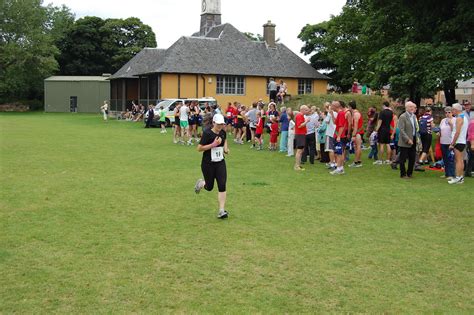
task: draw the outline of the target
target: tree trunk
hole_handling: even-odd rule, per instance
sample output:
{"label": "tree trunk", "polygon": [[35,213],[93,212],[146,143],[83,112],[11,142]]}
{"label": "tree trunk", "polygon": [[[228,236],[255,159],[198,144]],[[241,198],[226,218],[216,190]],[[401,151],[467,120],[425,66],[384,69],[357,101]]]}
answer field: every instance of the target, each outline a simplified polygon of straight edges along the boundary
{"label": "tree trunk", "polygon": [[449,106],[450,106],[456,102],[455,91],[455,89],[453,88],[444,88],[444,92],[446,101],[446,105]]}
{"label": "tree trunk", "polygon": [[452,81],[450,80],[448,81],[444,81],[443,84],[443,89],[445,96],[446,102],[446,106],[450,106],[456,102],[455,87],[456,89],[456,81]]}

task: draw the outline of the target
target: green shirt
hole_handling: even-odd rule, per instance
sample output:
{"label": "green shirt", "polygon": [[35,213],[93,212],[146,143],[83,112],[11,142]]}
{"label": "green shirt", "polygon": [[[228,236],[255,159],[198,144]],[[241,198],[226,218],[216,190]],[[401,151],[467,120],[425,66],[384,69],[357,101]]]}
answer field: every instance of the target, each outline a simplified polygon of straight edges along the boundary
{"label": "green shirt", "polygon": [[166,111],[164,110],[160,110],[160,122],[165,122],[166,120]]}

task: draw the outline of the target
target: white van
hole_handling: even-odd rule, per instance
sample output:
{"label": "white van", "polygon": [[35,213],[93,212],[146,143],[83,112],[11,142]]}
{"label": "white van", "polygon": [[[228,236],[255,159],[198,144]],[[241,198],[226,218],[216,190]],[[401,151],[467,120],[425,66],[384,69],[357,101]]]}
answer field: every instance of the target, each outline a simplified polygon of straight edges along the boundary
{"label": "white van", "polygon": [[166,125],[169,126],[174,122],[174,110],[178,103],[181,103],[189,105],[192,101],[197,101],[201,110],[201,114],[204,110],[206,102],[211,106],[216,105],[217,101],[213,98],[209,97],[207,98],[200,98],[172,99],[165,99],[161,101],[156,105],[154,109],[155,113],[154,119],[152,125],[158,125],[159,117],[158,113],[161,107],[166,111]]}

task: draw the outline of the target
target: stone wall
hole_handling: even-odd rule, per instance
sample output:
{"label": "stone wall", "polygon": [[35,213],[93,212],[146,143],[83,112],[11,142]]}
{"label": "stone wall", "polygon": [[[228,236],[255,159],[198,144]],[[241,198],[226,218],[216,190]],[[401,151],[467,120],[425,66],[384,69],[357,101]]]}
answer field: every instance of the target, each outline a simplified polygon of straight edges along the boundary
{"label": "stone wall", "polygon": [[18,103],[12,103],[10,104],[0,104],[0,112],[26,112],[30,110],[30,107],[27,105],[22,104]]}

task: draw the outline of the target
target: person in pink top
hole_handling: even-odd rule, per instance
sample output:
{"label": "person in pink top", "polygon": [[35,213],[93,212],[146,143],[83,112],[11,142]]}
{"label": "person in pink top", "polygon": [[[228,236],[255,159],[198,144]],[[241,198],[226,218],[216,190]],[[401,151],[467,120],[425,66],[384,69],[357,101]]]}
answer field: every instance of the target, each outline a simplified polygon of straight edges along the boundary
{"label": "person in pink top", "polygon": [[445,174],[440,177],[450,180],[455,177],[454,164],[454,157],[453,159],[454,152],[448,148],[452,141],[452,133],[454,126],[455,122],[455,118],[453,116],[451,107],[445,107],[444,111],[446,117],[440,122],[438,135],[440,139],[441,151],[442,151],[444,167]]}
{"label": "person in pink top", "polygon": [[469,158],[466,169],[466,172],[465,176],[469,177],[473,176],[474,158],[474,119],[471,119],[469,123],[467,140],[470,145],[470,153]]}

